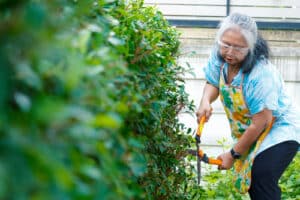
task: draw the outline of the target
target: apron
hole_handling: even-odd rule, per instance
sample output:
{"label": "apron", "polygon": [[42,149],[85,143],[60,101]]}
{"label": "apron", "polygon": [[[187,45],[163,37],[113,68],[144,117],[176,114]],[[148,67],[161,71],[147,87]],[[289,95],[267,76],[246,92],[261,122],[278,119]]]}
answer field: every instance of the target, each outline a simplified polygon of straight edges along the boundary
{"label": "apron", "polygon": [[[230,124],[231,132],[232,136],[234,140],[238,140],[249,126],[252,122],[251,116],[243,96],[242,84],[244,79],[244,74],[242,75],[242,79],[241,83],[239,87],[235,87],[225,83],[223,72],[223,64],[221,68],[219,87],[220,98]],[[272,122],[263,132],[258,139],[240,159],[235,160],[233,167],[233,170],[235,175],[233,179],[235,188],[241,193],[246,193],[249,189],[251,182],[251,170],[253,162],[255,155],[261,144],[264,139],[269,132],[272,126]]]}

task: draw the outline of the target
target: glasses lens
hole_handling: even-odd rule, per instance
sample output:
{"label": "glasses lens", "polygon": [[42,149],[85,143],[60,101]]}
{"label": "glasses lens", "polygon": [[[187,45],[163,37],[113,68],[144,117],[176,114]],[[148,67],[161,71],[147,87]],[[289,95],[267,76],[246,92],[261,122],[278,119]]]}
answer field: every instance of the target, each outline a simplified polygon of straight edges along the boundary
{"label": "glasses lens", "polygon": [[228,50],[231,48],[233,51],[238,52],[244,53],[244,52],[248,51],[248,48],[246,47],[239,47],[226,44],[221,41],[218,41],[218,44],[222,49],[227,51]]}

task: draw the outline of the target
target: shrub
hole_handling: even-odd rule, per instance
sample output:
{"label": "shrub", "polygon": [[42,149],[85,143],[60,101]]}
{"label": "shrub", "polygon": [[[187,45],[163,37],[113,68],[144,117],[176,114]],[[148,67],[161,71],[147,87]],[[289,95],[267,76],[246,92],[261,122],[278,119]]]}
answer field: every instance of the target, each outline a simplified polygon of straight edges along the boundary
{"label": "shrub", "polygon": [[300,197],[300,189],[299,191],[300,183],[300,173],[299,175],[298,170],[300,167],[300,153],[298,152],[296,156],[292,162],[285,171],[282,176],[279,182],[280,187],[282,192],[282,199],[289,200],[295,199],[299,199]]}
{"label": "shrub", "polygon": [[11,1],[5,0],[0,2],[0,42],[0,64],[1,68],[0,101],[1,112],[0,117],[1,142],[0,165],[0,199],[165,199],[186,199],[186,182],[191,176],[185,169],[186,164],[182,158],[185,148],[189,143],[187,137],[180,133],[185,130],[183,125],[178,122],[177,115],[184,107],[188,111],[193,107],[188,101],[180,75],[185,71],[176,62],[178,47],[178,33],[163,18],[161,13],[150,7],[145,8],[142,1],[127,3],[123,1],[95,1],[91,0],[79,1],[58,0],[50,1]]}
{"label": "shrub", "polygon": [[[237,192],[234,187],[232,181],[234,175],[231,170],[223,171],[219,171],[214,167],[207,166],[206,171],[207,172],[202,178],[202,182],[200,187],[190,185],[189,190],[189,194],[191,195],[190,199],[205,199],[209,200],[222,199],[231,200],[229,199],[242,200],[249,200],[250,198],[248,194],[243,195]],[[299,199],[300,196],[299,191],[299,179],[300,181],[299,174],[297,171],[300,166],[300,155],[299,152],[284,173],[280,179],[279,183],[282,193],[281,198],[289,200],[295,199]]]}

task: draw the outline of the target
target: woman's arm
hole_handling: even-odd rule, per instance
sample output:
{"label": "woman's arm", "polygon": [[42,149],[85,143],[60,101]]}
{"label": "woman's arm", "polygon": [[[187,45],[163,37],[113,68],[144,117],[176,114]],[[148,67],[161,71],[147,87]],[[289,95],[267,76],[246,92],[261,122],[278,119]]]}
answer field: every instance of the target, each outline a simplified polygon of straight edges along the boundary
{"label": "woman's arm", "polygon": [[198,123],[199,123],[202,116],[205,116],[206,118],[206,122],[210,118],[212,111],[211,103],[215,101],[217,98],[219,94],[219,89],[211,84],[207,82],[204,87],[202,96],[199,107],[196,113]]}
{"label": "woman's arm", "polygon": [[264,109],[264,110],[252,116],[252,124],[247,128],[245,132],[241,137],[233,148],[234,150],[242,155],[247,152],[250,147],[258,138],[261,134],[264,129],[271,123],[272,119],[272,111],[267,109]]}
{"label": "woman's arm", "polygon": [[[254,115],[253,114],[251,126],[249,126],[233,148],[234,151],[242,155],[248,151],[251,146],[258,138],[262,133],[264,129],[268,127],[272,120],[272,111],[267,109],[265,109],[260,112]],[[230,152],[226,152],[226,153],[220,155],[218,158],[222,160],[222,164],[221,169],[229,169],[232,167],[234,160]]]}

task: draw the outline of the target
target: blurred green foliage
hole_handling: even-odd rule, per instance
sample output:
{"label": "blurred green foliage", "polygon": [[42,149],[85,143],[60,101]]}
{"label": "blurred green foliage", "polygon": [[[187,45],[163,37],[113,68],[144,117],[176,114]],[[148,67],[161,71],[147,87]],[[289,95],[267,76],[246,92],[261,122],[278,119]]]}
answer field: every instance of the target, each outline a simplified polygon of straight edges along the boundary
{"label": "blurred green foliage", "polygon": [[283,174],[283,175],[279,181],[279,183],[282,193],[282,199],[289,200],[300,199],[300,189],[299,191],[300,185],[300,175],[298,171],[300,167],[300,153],[298,152],[294,159],[288,167]]}
{"label": "blurred green foliage", "polygon": [[84,0],[47,0],[43,1],[29,0],[1,0],[0,5],[0,110],[0,199],[32,199],[36,200],[63,199],[186,199],[185,182],[193,176],[184,170],[187,164],[183,160],[184,149],[189,143],[188,138],[182,133],[186,129],[178,122],[177,115],[183,108],[187,112],[193,109],[184,90],[184,83],[180,76],[185,71],[176,62],[179,43],[177,31],[169,25],[160,12],[151,7],[144,7],[142,1]]}

